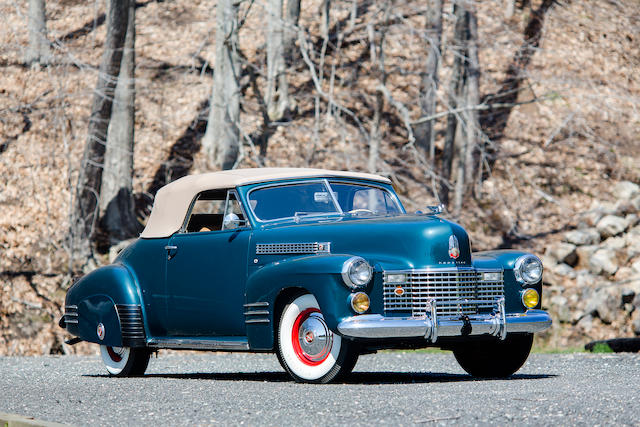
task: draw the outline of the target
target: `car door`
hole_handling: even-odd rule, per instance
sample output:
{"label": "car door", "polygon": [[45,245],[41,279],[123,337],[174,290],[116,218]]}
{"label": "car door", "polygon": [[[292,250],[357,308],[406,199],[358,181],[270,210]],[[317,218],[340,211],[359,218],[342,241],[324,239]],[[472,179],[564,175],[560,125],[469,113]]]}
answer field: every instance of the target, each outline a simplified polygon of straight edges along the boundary
{"label": "car door", "polygon": [[[219,336],[245,336],[245,330],[243,310],[247,272],[247,257],[250,229],[246,226],[247,222],[234,191],[210,191],[199,194],[193,204],[182,231],[173,235],[169,242],[166,275],[166,287],[168,295],[168,334],[174,337]],[[224,221],[225,213],[228,220]]]}

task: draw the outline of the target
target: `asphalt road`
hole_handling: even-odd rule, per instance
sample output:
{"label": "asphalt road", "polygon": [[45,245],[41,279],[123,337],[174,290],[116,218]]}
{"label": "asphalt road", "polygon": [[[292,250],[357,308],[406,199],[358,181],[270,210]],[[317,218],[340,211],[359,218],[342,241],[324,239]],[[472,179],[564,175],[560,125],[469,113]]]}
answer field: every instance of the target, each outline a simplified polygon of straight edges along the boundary
{"label": "asphalt road", "polygon": [[347,383],[328,385],[309,385],[292,383],[272,355],[210,353],[162,355],[151,360],[147,376],[140,378],[109,378],[97,357],[0,357],[0,412],[31,416],[42,420],[79,425],[240,425],[367,425],[372,424],[425,425],[444,424],[611,425],[640,425],[640,354],[604,354],[532,355],[524,367],[509,380],[475,380],[464,374],[451,354],[431,354],[408,352],[362,356]]}

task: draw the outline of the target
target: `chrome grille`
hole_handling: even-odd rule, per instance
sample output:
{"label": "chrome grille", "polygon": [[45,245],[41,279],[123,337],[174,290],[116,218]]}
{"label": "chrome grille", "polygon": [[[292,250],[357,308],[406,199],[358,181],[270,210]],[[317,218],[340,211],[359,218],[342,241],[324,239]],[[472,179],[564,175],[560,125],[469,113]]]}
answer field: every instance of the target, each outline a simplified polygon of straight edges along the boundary
{"label": "chrome grille", "polygon": [[269,255],[278,254],[305,254],[326,253],[330,252],[330,242],[313,242],[309,243],[274,243],[256,244],[256,254],[258,255],[271,254]]}
{"label": "chrome grille", "polygon": [[[496,300],[504,295],[502,271],[490,270],[494,273],[499,273],[499,279],[495,281],[482,281],[482,274],[489,270],[477,270],[469,268],[439,269],[385,272],[383,278],[384,308],[385,312],[401,311],[410,312],[413,317],[424,316],[427,312],[427,307],[429,299],[435,299],[436,303],[437,315],[442,316],[473,315],[485,310],[493,309]],[[397,283],[389,283],[389,275],[404,275],[404,281]]]}

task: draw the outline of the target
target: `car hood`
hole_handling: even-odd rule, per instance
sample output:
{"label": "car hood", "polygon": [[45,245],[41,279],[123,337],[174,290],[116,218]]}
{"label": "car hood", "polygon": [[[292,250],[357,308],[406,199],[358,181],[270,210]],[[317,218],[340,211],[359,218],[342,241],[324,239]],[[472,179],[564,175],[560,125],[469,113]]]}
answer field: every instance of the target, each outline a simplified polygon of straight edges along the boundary
{"label": "car hood", "polygon": [[[462,227],[457,224],[434,216],[418,215],[400,215],[402,216],[367,218],[345,218],[323,222],[292,224],[272,226],[258,230],[254,233],[253,243],[298,243],[329,242],[331,254],[349,254],[361,256],[385,270],[421,269],[431,267],[440,267],[471,266],[471,258],[469,237]],[[450,257],[450,245],[455,246],[457,242],[459,253],[457,258]]]}

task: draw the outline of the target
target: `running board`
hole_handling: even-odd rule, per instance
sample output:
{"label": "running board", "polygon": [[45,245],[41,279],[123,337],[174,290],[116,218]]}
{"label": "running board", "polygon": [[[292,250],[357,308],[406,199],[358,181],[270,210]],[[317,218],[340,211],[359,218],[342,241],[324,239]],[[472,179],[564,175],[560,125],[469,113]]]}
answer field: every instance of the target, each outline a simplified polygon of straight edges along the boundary
{"label": "running board", "polygon": [[184,338],[158,339],[150,339],[147,344],[148,348],[165,349],[205,350],[245,351],[250,349],[246,337],[222,337],[215,339]]}

